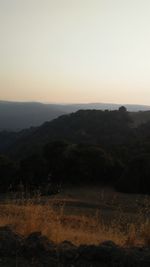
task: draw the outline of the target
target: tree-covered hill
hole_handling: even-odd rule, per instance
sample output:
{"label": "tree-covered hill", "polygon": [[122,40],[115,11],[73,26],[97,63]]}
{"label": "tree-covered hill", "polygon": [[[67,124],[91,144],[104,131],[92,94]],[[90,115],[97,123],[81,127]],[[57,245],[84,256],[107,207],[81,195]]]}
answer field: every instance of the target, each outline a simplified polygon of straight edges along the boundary
{"label": "tree-covered hill", "polygon": [[63,115],[56,119],[52,121],[44,123],[41,127],[32,128],[16,133],[0,132],[0,148],[2,152],[6,150],[12,154],[21,156],[25,155],[31,151],[35,151],[38,147],[43,145],[50,141],[61,140],[65,140],[76,143],[80,143],[99,144],[105,147],[127,143],[133,135],[132,122],[128,112],[119,110],[115,111],[88,110],[81,110],[67,115]]}
{"label": "tree-covered hill", "polygon": [[[70,113],[75,112],[79,110],[89,110],[87,109],[94,110],[92,109],[101,110],[117,110],[121,106],[117,104],[105,103],[101,103],[67,104],[46,104],[35,102],[18,102],[4,101],[0,101],[0,132],[5,130],[10,131],[19,131],[26,128],[39,126],[46,121],[49,121],[54,119],[61,115]],[[133,113],[133,117],[136,123],[145,122],[150,118],[150,112],[136,112],[139,111],[146,111],[150,110],[150,106],[134,105],[125,105],[128,111]]]}
{"label": "tree-covered hill", "polygon": [[0,191],[6,191],[11,183],[14,190],[20,182],[27,188],[46,188],[47,192],[51,192],[48,187],[52,184],[56,186],[94,184],[109,185],[114,186],[117,190],[126,192],[150,194],[150,121],[143,124],[135,125],[131,115],[124,107],[120,107],[119,110],[110,111],[92,110],[82,110],[66,115],[45,123],[39,127],[33,127],[16,133],[12,132],[1,132],[0,135]]}

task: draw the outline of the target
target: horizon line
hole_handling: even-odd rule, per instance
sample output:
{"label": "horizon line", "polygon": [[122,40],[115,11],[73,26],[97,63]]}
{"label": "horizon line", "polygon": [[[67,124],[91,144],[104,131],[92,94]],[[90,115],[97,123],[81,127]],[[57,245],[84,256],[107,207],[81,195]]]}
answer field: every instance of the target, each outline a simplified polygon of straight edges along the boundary
{"label": "horizon line", "polygon": [[55,102],[50,102],[34,100],[8,100],[0,99],[0,102],[18,103],[34,103],[46,105],[50,104],[53,105],[89,105],[96,104],[94,105],[98,104],[109,105],[116,105],[120,106],[118,105],[125,106],[141,106],[150,107],[150,103],[149,105],[147,104],[131,103],[119,103],[113,102],[115,103],[111,102],[57,102],[53,101]]}

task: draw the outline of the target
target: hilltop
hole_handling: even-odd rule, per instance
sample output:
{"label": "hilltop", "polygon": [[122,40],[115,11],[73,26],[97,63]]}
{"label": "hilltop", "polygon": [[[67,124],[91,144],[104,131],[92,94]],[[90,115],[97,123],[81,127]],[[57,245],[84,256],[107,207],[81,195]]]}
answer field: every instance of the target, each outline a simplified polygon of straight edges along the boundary
{"label": "hilltop", "polygon": [[[68,114],[80,110],[80,109],[85,110],[89,109],[91,110],[95,109],[100,110],[115,110],[119,108],[120,104],[103,103],[99,103],[77,104],[46,104],[35,102],[20,102],[0,101],[0,131],[4,130],[11,131],[19,131],[26,128],[32,127],[39,126],[46,121],[50,121],[64,114]],[[150,106],[138,105],[125,105],[128,111],[133,112],[142,111],[146,111],[150,110]],[[135,117],[136,123],[143,121],[147,121],[150,117],[150,112],[144,113],[146,112],[140,112],[140,114],[137,113]]]}

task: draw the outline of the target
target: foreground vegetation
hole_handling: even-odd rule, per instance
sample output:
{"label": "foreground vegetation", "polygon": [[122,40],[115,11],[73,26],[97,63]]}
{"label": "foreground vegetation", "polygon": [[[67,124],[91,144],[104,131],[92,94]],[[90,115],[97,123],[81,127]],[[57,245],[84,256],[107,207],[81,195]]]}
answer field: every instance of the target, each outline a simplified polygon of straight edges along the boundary
{"label": "foreground vegetation", "polygon": [[[97,245],[106,240],[112,240],[117,244],[123,246],[150,246],[150,198],[148,197],[137,196],[134,198],[122,195],[117,196],[115,192],[106,194],[102,190],[96,201],[94,194],[97,192],[81,190],[79,193],[80,199],[77,195],[77,191],[70,195],[65,194],[56,198],[43,198],[40,196],[28,199],[21,198],[5,201],[0,204],[0,226],[9,225],[14,230],[22,235],[27,236],[33,232],[40,232],[56,243],[60,243],[67,240],[77,245],[84,244],[88,245],[93,244]],[[88,200],[92,202],[87,202],[86,193],[88,196]]]}

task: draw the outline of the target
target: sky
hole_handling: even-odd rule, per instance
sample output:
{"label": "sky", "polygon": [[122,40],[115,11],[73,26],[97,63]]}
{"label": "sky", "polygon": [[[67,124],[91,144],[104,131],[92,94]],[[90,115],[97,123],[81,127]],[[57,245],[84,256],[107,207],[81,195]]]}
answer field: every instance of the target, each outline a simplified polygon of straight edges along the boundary
{"label": "sky", "polygon": [[1,38],[0,45],[0,100],[32,101],[49,102],[60,103],[85,103],[89,102],[122,103],[145,104],[150,105],[150,0],[0,0],[0,33]]}

